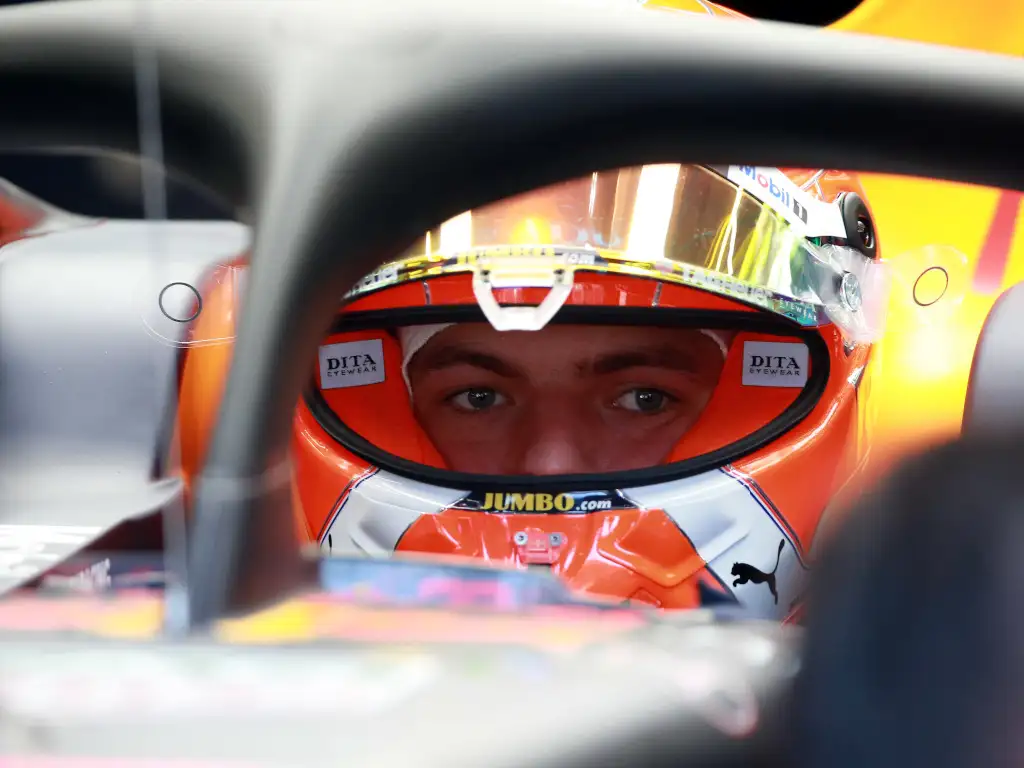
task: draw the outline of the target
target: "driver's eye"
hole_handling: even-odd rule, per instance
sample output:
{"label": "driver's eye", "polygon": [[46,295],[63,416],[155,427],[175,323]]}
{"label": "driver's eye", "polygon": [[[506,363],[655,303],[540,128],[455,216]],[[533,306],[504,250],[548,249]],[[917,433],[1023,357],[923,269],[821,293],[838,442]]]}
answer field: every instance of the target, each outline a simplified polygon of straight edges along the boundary
{"label": "driver's eye", "polygon": [[619,397],[615,402],[615,406],[628,410],[641,413],[656,413],[664,409],[672,399],[668,394],[659,390],[639,388],[628,391]]}
{"label": "driver's eye", "polygon": [[506,399],[494,389],[488,388],[471,388],[451,396],[450,401],[456,408],[466,411],[480,411],[506,403]]}

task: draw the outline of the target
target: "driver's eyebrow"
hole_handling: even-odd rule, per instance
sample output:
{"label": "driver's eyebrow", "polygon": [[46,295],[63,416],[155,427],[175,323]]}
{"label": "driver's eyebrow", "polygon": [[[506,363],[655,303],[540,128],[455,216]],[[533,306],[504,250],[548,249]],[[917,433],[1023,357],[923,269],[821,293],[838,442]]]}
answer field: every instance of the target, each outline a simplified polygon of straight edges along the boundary
{"label": "driver's eyebrow", "polygon": [[598,375],[614,373],[637,367],[647,367],[660,368],[694,374],[699,373],[701,369],[693,353],[669,346],[663,346],[605,354],[589,361],[578,363],[577,368],[581,374],[589,373]]}
{"label": "driver's eyebrow", "polygon": [[433,351],[417,366],[423,373],[437,371],[461,365],[466,365],[482,369],[503,377],[510,378],[522,377],[522,373],[514,366],[498,357],[490,354],[456,346],[452,346]]}

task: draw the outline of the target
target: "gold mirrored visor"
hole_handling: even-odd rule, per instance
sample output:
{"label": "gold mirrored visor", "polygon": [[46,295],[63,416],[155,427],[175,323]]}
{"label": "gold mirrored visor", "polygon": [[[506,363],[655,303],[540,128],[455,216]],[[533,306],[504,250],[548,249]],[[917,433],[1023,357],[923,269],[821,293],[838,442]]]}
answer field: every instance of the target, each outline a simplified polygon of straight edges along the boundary
{"label": "gold mirrored visor", "polygon": [[651,278],[690,286],[738,299],[811,327],[836,320],[833,307],[855,315],[863,308],[860,281],[868,259],[854,249],[814,245],[790,220],[789,211],[758,198],[714,170],[701,166],[671,164],[639,166],[597,173],[509,198],[459,215],[428,232],[401,257],[366,277],[345,298],[350,299],[399,283],[464,272],[474,273],[474,290],[483,307],[489,288],[544,287],[567,295],[575,272],[591,271]]}

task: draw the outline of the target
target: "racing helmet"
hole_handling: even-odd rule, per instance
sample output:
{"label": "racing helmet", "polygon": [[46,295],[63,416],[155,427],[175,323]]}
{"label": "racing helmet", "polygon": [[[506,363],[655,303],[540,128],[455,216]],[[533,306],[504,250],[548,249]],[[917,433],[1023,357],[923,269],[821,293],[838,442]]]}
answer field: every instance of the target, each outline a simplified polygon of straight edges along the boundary
{"label": "racing helmet", "polygon": [[733,600],[760,616],[785,620],[797,610],[811,542],[829,500],[858,472],[867,439],[860,386],[886,301],[886,277],[868,207],[855,177],[844,173],[735,166],[660,164],[601,171],[464,212],[430,231],[403,255],[367,276],[344,297],[296,412],[292,449],[300,529],[327,555],[412,553],[469,557],[507,566],[547,568],[586,595],[677,610]]}

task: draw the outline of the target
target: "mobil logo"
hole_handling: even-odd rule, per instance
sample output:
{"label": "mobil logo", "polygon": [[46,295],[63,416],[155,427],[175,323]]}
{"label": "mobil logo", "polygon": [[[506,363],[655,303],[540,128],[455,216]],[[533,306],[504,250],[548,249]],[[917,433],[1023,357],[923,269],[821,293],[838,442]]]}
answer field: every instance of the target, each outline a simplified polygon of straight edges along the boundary
{"label": "mobil logo", "polygon": [[749,166],[735,166],[734,169],[746,184],[742,185],[753,191],[760,191],[760,196],[766,203],[773,199],[777,204],[776,208],[781,210],[789,219],[791,214],[801,220],[804,224],[808,224],[808,211],[805,205],[796,199],[799,192],[795,184],[781,173],[774,169]]}

